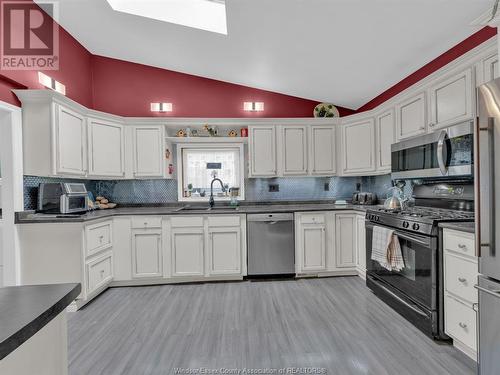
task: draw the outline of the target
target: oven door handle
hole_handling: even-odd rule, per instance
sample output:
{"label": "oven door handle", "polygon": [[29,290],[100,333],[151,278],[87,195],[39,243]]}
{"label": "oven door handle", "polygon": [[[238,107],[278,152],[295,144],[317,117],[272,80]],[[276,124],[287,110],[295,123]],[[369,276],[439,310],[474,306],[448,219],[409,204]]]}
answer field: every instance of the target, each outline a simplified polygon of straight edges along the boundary
{"label": "oven door handle", "polygon": [[379,288],[383,289],[383,290],[401,303],[408,307],[409,308],[416,313],[424,317],[428,318],[428,314],[427,314],[423,311],[414,305],[406,301],[384,286],[379,283],[377,283]]}
{"label": "oven door handle", "polygon": [[448,156],[448,150],[447,141],[448,135],[447,133],[444,129],[440,134],[437,143],[437,159],[439,167],[440,170],[442,175],[446,175],[448,166],[447,166],[444,158],[444,154],[446,154],[446,159],[448,159],[447,154]]}
{"label": "oven door handle", "polygon": [[[400,238],[413,242],[427,247],[430,247],[431,243],[431,239],[427,237],[422,236],[412,235],[408,233],[404,233],[396,230],[393,230],[393,234],[397,236]],[[368,224],[368,223],[365,225],[366,229],[372,229],[376,226],[373,224]],[[388,228],[384,226],[380,226],[386,228]]]}

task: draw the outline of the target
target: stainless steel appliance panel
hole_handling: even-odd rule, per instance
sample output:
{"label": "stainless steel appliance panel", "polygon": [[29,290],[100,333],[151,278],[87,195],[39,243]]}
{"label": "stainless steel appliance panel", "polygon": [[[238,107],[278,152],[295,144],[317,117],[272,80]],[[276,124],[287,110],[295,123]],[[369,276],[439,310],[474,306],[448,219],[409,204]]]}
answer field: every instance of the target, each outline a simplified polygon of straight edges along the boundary
{"label": "stainless steel appliance panel", "polygon": [[498,245],[496,239],[496,233],[500,233],[500,220],[497,220],[497,214],[500,210],[498,196],[500,185],[500,164],[496,159],[496,152],[500,143],[500,79],[478,87],[478,120],[476,126],[476,181],[476,245],[479,257],[479,269],[480,273],[500,281],[500,258],[498,254]]}
{"label": "stainless steel appliance panel", "polygon": [[291,274],[295,274],[295,250],[294,227],[294,219],[292,213],[277,214],[255,214],[247,215],[248,257],[248,275],[270,275]]}
{"label": "stainless steel appliance panel", "polygon": [[479,291],[479,321],[478,325],[479,339],[479,375],[490,375],[498,373],[500,366],[500,283],[494,281],[480,276],[479,279],[479,285],[476,287]]}

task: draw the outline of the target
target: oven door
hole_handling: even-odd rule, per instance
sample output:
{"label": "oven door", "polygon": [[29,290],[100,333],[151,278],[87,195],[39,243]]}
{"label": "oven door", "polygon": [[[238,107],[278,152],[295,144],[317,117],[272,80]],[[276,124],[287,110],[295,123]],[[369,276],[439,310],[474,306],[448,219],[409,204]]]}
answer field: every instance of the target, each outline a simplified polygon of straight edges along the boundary
{"label": "oven door", "polygon": [[372,251],[372,241],[374,224],[367,222],[366,226],[367,266],[367,272],[374,278],[383,282],[392,289],[401,293],[411,300],[430,310],[436,310],[437,270],[437,238],[413,233],[394,230],[399,240],[405,265],[401,271],[390,271],[382,267],[378,262],[371,259]]}
{"label": "oven door", "polygon": [[391,146],[391,153],[392,179],[423,178],[439,178],[451,176],[458,176],[471,177],[473,174],[473,141],[472,124],[468,122],[463,124],[454,126],[447,129],[402,141]]}

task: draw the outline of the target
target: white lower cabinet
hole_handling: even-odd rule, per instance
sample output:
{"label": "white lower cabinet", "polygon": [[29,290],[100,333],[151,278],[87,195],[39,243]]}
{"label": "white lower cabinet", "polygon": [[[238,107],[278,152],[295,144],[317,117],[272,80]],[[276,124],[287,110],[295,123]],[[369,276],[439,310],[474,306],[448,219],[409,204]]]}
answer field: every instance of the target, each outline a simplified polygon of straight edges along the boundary
{"label": "white lower cabinet", "polygon": [[209,227],[208,232],[209,241],[208,242],[208,273],[210,276],[221,275],[241,275],[241,231],[240,227],[214,228]]}
{"label": "white lower cabinet", "polygon": [[112,252],[109,252],[102,255],[91,261],[87,262],[86,267],[86,290],[88,294],[90,294],[96,291],[100,288],[105,286],[111,282],[113,278],[113,259]]}
{"label": "white lower cabinet", "polygon": [[356,214],[336,214],[336,268],[351,268],[356,267],[356,254],[357,250],[356,247],[357,243],[356,239],[357,235],[357,227]]}
{"label": "white lower cabinet", "polygon": [[356,267],[360,276],[363,278],[366,278],[366,237],[365,218],[365,214],[358,214],[356,218],[357,232],[357,240],[356,247],[357,251],[356,260]]}
{"label": "white lower cabinet", "polygon": [[[295,238],[296,254],[295,258],[296,268],[296,273],[299,275],[313,274],[318,275],[357,275],[356,262],[356,249],[355,245],[357,241],[355,237],[357,235],[356,224],[356,220],[357,214],[351,211],[347,213],[323,212],[304,212],[295,214]],[[347,229],[346,220],[350,220],[354,225]],[[347,230],[349,231],[345,233],[340,233],[339,230]],[[338,239],[339,235],[343,239],[340,243]],[[346,239],[349,235],[353,236],[350,240]],[[341,225],[336,225],[339,221]]]}
{"label": "white lower cabinet", "polygon": [[161,277],[163,276],[162,267],[162,234],[161,229],[133,229],[131,234],[132,246],[132,278],[144,278]]}
{"label": "white lower cabinet", "polygon": [[476,310],[478,299],[478,293],[474,286],[477,282],[478,272],[478,261],[474,254],[474,234],[465,232],[448,229],[443,229],[444,267],[445,305],[444,303],[445,315],[445,330],[446,334],[453,338],[454,345],[470,357],[475,360],[477,359],[477,332],[476,328],[477,324],[477,314]]}
{"label": "white lower cabinet", "polygon": [[174,277],[195,276],[204,277],[204,239],[205,235],[204,228],[200,228],[172,228],[171,233],[171,257],[172,271],[171,276]]}

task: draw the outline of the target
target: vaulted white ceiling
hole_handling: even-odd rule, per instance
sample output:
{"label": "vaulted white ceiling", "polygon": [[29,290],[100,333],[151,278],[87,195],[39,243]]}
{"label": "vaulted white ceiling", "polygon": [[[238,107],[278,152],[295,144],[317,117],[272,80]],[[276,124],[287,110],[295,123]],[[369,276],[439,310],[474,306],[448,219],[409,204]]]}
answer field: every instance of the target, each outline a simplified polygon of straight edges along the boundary
{"label": "vaulted white ceiling", "polygon": [[64,0],[60,3],[60,24],[92,53],[291,95],[321,101],[326,101],[354,109],[359,107],[479,29],[470,25],[472,21],[492,6],[493,0],[226,0],[227,26],[228,35],[214,33],[152,19],[114,11],[106,0]]}

